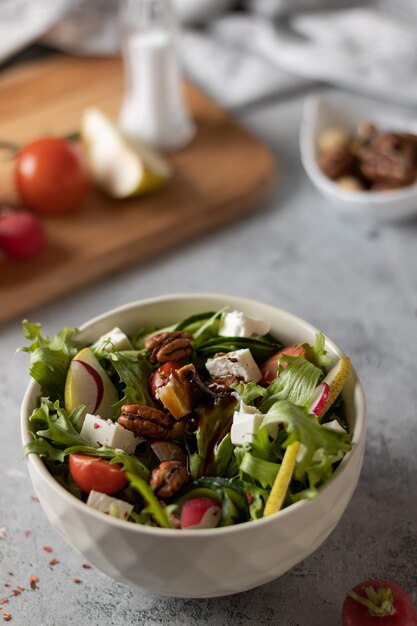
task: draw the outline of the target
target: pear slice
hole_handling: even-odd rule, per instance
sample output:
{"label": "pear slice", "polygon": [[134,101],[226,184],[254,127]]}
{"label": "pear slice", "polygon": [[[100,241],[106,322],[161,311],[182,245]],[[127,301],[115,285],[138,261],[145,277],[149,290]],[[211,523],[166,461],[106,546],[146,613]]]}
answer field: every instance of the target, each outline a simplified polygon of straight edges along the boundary
{"label": "pear slice", "polygon": [[114,198],[125,198],[154,191],[163,186],[171,176],[171,168],[168,162],[152,148],[142,143],[130,143],[113,122],[97,108],[88,108],[84,113],[81,126],[81,134],[87,150],[87,158],[92,176],[96,184]]}
{"label": "pear slice", "polygon": [[78,427],[81,427],[87,413],[98,415],[104,419],[108,419],[113,417],[114,411],[112,407],[118,400],[118,392],[107,374],[95,356],[91,348],[84,348],[72,359],[67,375],[65,389],[65,408],[70,413],[78,406],[82,404],[86,407],[79,419]]}
{"label": "pear slice", "polygon": [[315,414],[320,421],[330,408],[338,397],[344,386],[350,371],[351,365],[350,359],[344,355],[334,366],[315,390],[310,401],[309,412]]}
{"label": "pear slice", "polygon": [[300,447],[300,442],[295,441],[287,447],[280,467],[265,505],[263,516],[267,516],[277,512],[281,509],[295,468],[297,455]]}

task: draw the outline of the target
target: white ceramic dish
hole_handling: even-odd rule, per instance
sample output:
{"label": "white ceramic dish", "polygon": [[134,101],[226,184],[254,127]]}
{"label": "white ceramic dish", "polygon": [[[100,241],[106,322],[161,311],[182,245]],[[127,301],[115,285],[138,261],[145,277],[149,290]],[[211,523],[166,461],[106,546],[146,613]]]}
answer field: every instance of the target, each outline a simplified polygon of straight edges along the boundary
{"label": "white ceramic dish", "polygon": [[[69,544],[83,554],[87,560],[113,578],[135,584],[153,593],[181,597],[206,597],[224,595],[242,591],[267,582],[279,576],[313,552],[326,538],[335,527],[347,506],[356,486],[361,468],[365,441],[365,397],[356,373],[352,369],[344,390],[348,423],[352,434],[352,449],[344,458],[331,479],[313,500],[299,502],[270,517],[230,527],[194,531],[153,528],[126,522],[107,516],[87,506],[69,493],[55,481],[37,455],[28,455],[28,468],[35,491],[50,522]],[[285,311],[257,301],[223,295],[176,295],[137,302],[116,309],[87,322],[80,330],[79,339],[93,342],[102,334],[117,325],[128,333],[150,323],[163,327],[194,313],[222,308],[227,305],[271,323],[273,332],[284,343],[314,341],[316,329],[307,322]],[[28,418],[37,402],[39,389],[36,383],[31,382],[24,397],[21,415],[23,444],[29,441]],[[331,340],[326,338],[326,347],[332,357],[340,357],[343,353]]]}
{"label": "white ceramic dish", "polygon": [[331,201],[334,208],[346,215],[378,221],[394,221],[408,218],[417,214],[417,183],[397,190],[373,192],[353,192],[343,189],[323,174],[318,165],[318,154],[317,145],[320,134],[328,128],[341,127],[352,133],[363,121],[371,121],[382,129],[406,131],[417,133],[417,116],[409,111],[382,104],[379,102],[340,92],[329,91],[317,96],[308,96],[305,103],[300,133],[300,146],[302,162],[307,173],[314,185]]}

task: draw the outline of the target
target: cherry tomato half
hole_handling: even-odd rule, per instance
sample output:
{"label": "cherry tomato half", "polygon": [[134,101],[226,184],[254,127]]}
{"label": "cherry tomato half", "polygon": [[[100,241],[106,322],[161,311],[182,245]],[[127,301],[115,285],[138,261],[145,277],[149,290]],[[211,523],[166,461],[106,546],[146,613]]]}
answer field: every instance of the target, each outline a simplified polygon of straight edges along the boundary
{"label": "cherry tomato half", "polygon": [[157,370],[150,376],[149,381],[150,388],[153,396],[155,397],[156,390],[165,385],[168,381],[169,376],[173,370],[178,370],[181,366],[180,362],[175,361],[169,361],[159,366]]}
{"label": "cherry tomato half", "polygon": [[[278,363],[283,355],[294,356],[299,356],[306,357],[306,349],[302,346],[297,346],[293,344],[290,344],[278,352],[267,359],[261,367],[262,378],[260,382],[261,385],[267,385],[277,378],[277,373]],[[284,360],[281,364],[284,368],[288,365]]]}
{"label": "cherry tomato half", "polygon": [[120,465],[114,464],[100,458],[78,454],[69,454],[69,463],[70,475],[79,488],[83,491],[87,493],[93,490],[110,495],[120,490],[127,484],[128,480],[124,471],[122,470]]}
{"label": "cherry tomato half", "polygon": [[50,215],[64,213],[77,207],[85,197],[90,184],[88,173],[81,157],[71,143],[61,138],[44,138],[35,141],[25,146],[17,156],[15,173],[17,190],[25,206],[41,214]]}

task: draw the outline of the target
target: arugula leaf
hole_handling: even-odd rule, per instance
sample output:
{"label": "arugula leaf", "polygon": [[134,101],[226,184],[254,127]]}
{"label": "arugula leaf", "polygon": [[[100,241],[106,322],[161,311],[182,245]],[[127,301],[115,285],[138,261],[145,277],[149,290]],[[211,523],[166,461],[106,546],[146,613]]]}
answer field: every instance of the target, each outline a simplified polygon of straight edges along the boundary
{"label": "arugula leaf", "polygon": [[72,445],[86,445],[88,442],[82,437],[80,435],[74,427],[65,409],[61,408],[58,401],[56,401],[53,406],[55,413],[46,412],[46,416],[48,428],[44,430],[37,431],[37,436],[51,440],[54,444],[63,444],[67,446]]}
{"label": "arugula leaf", "polygon": [[52,461],[58,461],[63,462],[65,459],[65,451],[60,449],[56,448],[49,443],[46,439],[37,438],[25,445],[24,452],[25,456],[29,454],[34,453],[41,457],[44,457]]}
{"label": "arugula leaf", "polygon": [[236,402],[231,402],[229,398],[223,398],[216,401],[213,406],[207,406],[201,405],[196,408],[195,413],[198,426],[194,435],[197,448],[196,452],[189,451],[189,463],[190,473],[193,480],[197,479],[204,475],[207,476],[213,475],[214,471],[214,452],[216,444],[222,440],[225,435],[229,432],[232,421],[234,411],[236,406]]}
{"label": "arugula leaf", "polygon": [[43,397],[40,402],[40,406],[33,411],[29,419],[30,423],[30,428],[35,437],[50,440],[53,447],[56,447],[60,445],[68,446],[79,445],[88,445],[88,442],[82,438],[74,426],[77,416],[83,407],[79,407],[70,415],[60,405],[59,399],[53,402],[48,398]]}
{"label": "arugula leaf", "polygon": [[112,463],[120,464],[124,472],[129,472],[149,481],[150,476],[150,470],[136,457],[126,453],[124,451],[107,446],[103,446],[98,448],[87,445],[75,445],[64,450],[64,455],[68,455],[73,453],[83,454],[91,456],[103,458],[108,460]]}
{"label": "arugula leaf", "polygon": [[131,351],[103,350],[103,356],[110,361],[117,373],[121,384],[124,385],[124,396],[114,407],[116,412],[120,410],[122,405],[131,403],[136,404],[141,404],[155,407],[154,402],[148,390],[148,379],[152,371],[151,366],[140,351]]}
{"label": "arugula leaf", "polygon": [[139,492],[147,503],[147,507],[141,512],[150,513],[162,528],[171,528],[171,526],[166,513],[148,483],[144,479],[137,475],[128,471],[127,475],[130,485]]}
{"label": "arugula leaf", "polygon": [[249,504],[250,516],[252,520],[260,519],[263,515],[263,512],[267,499],[269,495],[269,491],[251,483],[245,482],[243,483]]}
{"label": "arugula leaf", "polygon": [[299,356],[295,357],[287,356],[284,358],[288,365],[284,368],[280,366],[279,376],[271,382],[267,389],[267,396],[262,402],[259,407],[260,412],[266,413],[273,404],[280,400],[287,400],[299,406],[305,406],[310,399],[322,375],[322,370],[311,363],[303,357]]}
{"label": "arugula leaf", "polygon": [[199,328],[192,333],[194,337],[195,345],[196,349],[200,345],[206,341],[210,339],[218,336],[219,329],[220,325],[220,319],[222,315],[229,307],[225,307],[211,315],[211,317],[204,322]]}
{"label": "arugula leaf", "polygon": [[107,459],[111,459],[115,456],[116,449],[105,446],[100,447],[96,447],[89,445],[77,445],[66,448],[64,451],[64,455],[75,454],[80,454],[102,458]]}
{"label": "arugula leaf", "polygon": [[209,339],[198,345],[197,352],[199,356],[207,357],[220,352],[228,352],[246,348],[250,349],[254,359],[261,362],[278,351],[281,344],[277,341],[272,342],[263,338],[225,337],[222,336]]}
{"label": "arugula leaf", "polygon": [[229,431],[223,438],[214,453],[214,464],[213,475],[220,477],[232,477],[238,473],[238,469],[234,455],[234,445],[231,441],[231,436]]}
{"label": "arugula leaf", "polygon": [[217,312],[210,311],[191,315],[174,326],[173,330],[177,330],[189,332],[192,334],[200,328],[208,320],[217,314]]}
{"label": "arugula leaf", "polygon": [[145,349],[145,342],[148,337],[158,331],[157,327],[151,326],[149,327],[142,327],[137,330],[130,338],[131,343],[134,348],[139,351]]}
{"label": "arugula leaf", "polygon": [[339,452],[346,453],[350,448],[349,437],[347,433],[337,432],[322,426],[314,415],[309,414],[306,409],[285,400],[274,403],[264,418],[261,428],[269,425],[283,423],[289,436],[284,440],[283,447],[287,446],[294,441],[299,441],[301,445],[295,471],[296,480],[301,480],[312,463],[315,450],[323,449],[323,455],[336,456]]}
{"label": "arugula leaf", "polygon": [[111,458],[111,463],[116,463],[122,465],[122,469],[129,474],[137,476],[142,479],[148,481],[150,477],[150,470],[140,461],[138,457],[128,454],[120,450],[114,450],[114,455],[112,459]]}
{"label": "arugula leaf", "polygon": [[39,383],[43,395],[49,397],[53,400],[63,400],[66,377],[71,360],[80,349],[81,344],[74,339],[77,329],[71,328],[64,328],[51,339],[41,334],[42,328],[40,324],[30,322],[26,320],[23,323],[23,333],[25,338],[32,342],[30,346],[20,348],[19,351],[30,353],[30,361],[29,374]]}

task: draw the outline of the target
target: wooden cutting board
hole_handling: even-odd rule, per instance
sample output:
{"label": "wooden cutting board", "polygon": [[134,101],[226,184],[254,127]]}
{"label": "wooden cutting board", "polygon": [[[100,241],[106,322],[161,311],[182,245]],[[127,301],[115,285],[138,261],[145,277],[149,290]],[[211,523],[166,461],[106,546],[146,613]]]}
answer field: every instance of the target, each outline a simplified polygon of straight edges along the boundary
{"label": "wooden cutting board", "polygon": [[[0,322],[26,315],[30,309],[128,265],[141,262],[165,250],[197,237],[227,222],[239,218],[260,203],[270,191],[274,177],[274,164],[270,151],[193,85],[187,84],[185,90],[186,98],[197,124],[197,134],[189,146],[170,157],[176,174],[166,188],[152,195],[125,200],[113,200],[93,190],[78,211],[63,216],[45,219],[48,238],[47,248],[36,258],[28,262],[14,262],[0,257]],[[119,110],[123,89],[123,68],[119,59],[79,59],[60,55],[4,72],[0,77],[0,139],[22,144],[45,134],[61,136],[79,129],[82,112],[89,105],[97,106],[116,119]]]}

